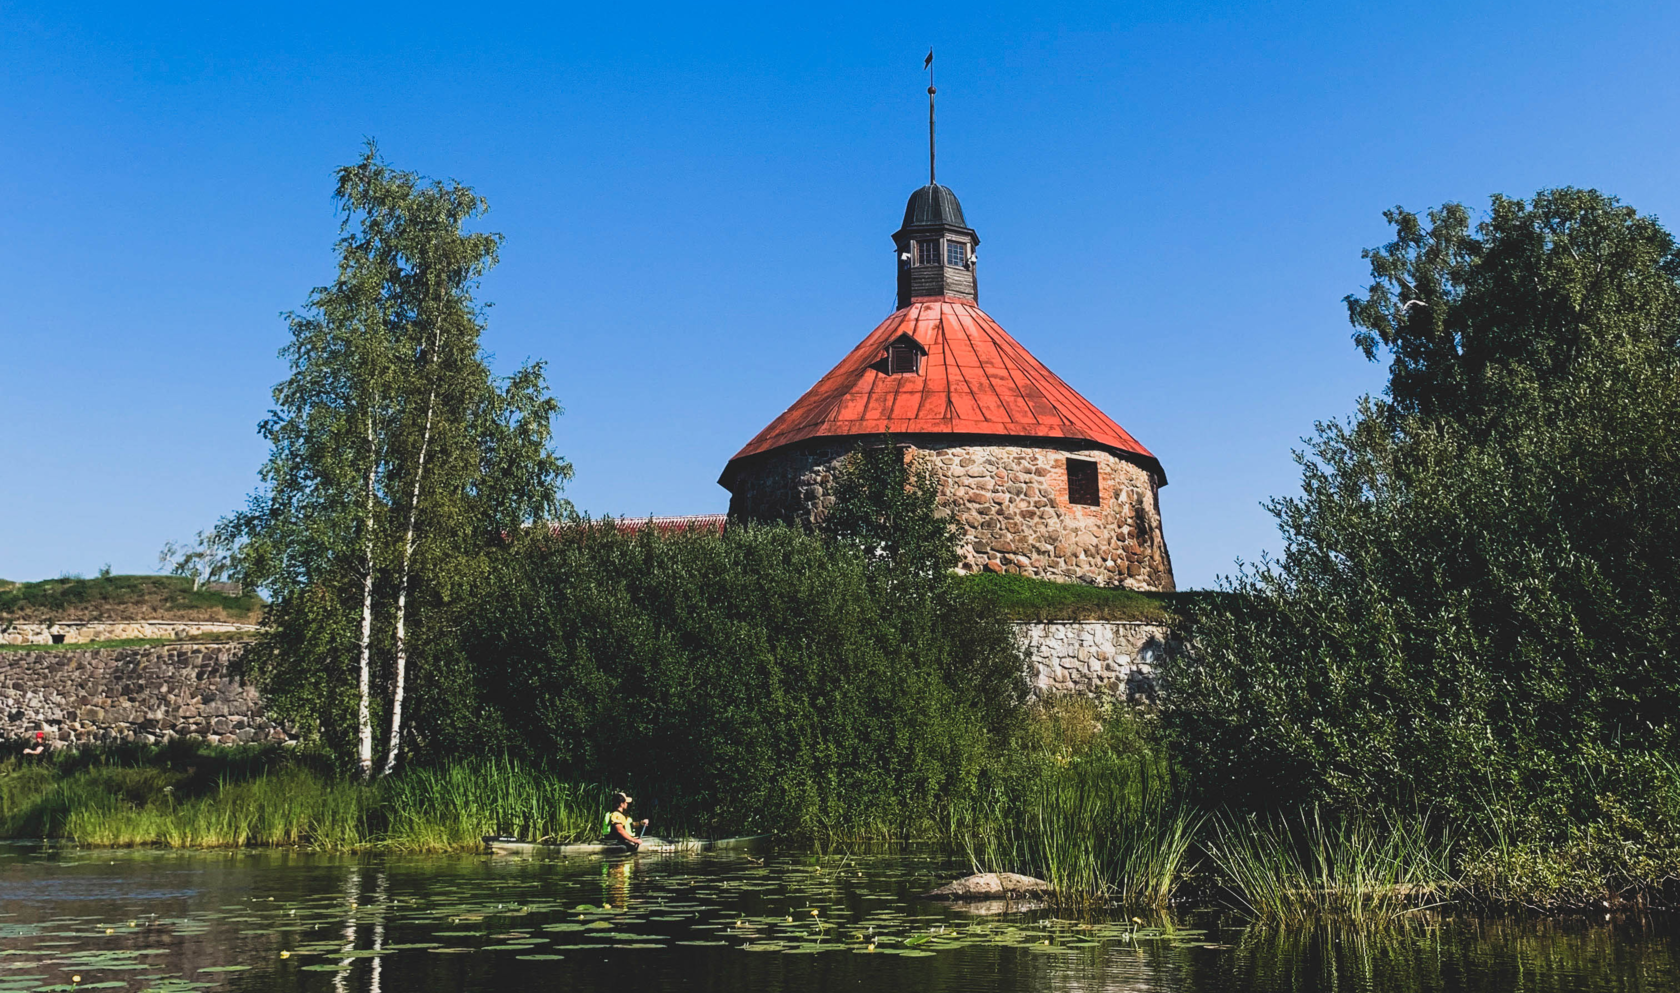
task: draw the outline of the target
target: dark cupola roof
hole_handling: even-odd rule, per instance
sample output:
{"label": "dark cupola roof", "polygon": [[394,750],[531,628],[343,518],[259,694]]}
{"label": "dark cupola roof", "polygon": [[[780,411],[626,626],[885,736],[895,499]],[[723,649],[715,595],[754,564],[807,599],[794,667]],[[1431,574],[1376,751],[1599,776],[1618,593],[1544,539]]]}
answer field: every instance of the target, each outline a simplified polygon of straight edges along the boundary
{"label": "dark cupola roof", "polygon": [[908,307],[913,300],[940,297],[951,297],[977,301],[976,262],[975,250],[980,240],[976,232],[967,226],[962,208],[954,192],[948,187],[931,183],[915,190],[908,200],[901,228],[892,235],[898,262],[898,307]]}
{"label": "dark cupola roof", "polygon": [[902,225],[904,229],[926,226],[950,226],[967,229],[960,203],[952,190],[942,185],[930,184],[914,191],[907,204]]}

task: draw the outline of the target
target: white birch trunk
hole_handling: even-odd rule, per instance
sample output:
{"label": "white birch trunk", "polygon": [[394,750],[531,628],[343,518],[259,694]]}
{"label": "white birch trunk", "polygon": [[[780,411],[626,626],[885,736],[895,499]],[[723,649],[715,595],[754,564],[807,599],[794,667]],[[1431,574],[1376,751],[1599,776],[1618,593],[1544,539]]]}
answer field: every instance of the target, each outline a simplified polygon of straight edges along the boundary
{"label": "white birch trunk", "polygon": [[[406,676],[406,603],[410,574],[410,560],[414,550],[417,513],[435,407],[436,387],[435,380],[429,395],[422,444],[417,461],[411,496],[399,581],[399,589],[396,604],[393,702],[387,753],[381,775],[388,775],[394,772],[400,749]],[[434,362],[441,343],[441,330],[434,338]]]}
{"label": "white birch trunk", "polygon": [[364,780],[371,776],[373,757],[373,735],[370,712],[371,678],[371,637],[373,606],[375,537],[374,532],[374,506],[377,463],[372,412],[366,421],[370,463],[367,471],[365,495],[363,596],[359,644],[358,757],[360,772]]}

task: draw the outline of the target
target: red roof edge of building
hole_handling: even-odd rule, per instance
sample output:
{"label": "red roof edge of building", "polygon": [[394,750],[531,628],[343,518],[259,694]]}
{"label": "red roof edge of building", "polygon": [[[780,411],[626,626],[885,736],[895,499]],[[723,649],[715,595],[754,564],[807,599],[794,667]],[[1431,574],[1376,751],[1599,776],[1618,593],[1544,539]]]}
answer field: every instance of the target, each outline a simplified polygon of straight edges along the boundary
{"label": "red roof edge of building", "polygon": [[[912,444],[917,437],[962,438],[1023,445],[1032,440],[1080,443],[1108,451],[1149,468],[1164,486],[1166,477],[1157,457],[1118,424],[1047,368],[970,299],[945,295],[913,298],[910,304],[888,316],[833,368],[733,456],[717,480],[729,489],[742,464],[801,443],[854,441],[890,433]],[[922,373],[887,376],[876,364],[888,344],[906,333],[929,351]]]}
{"label": "red roof edge of building", "polygon": [[618,518],[606,517],[594,522],[553,523],[549,525],[550,532],[557,535],[571,528],[610,525],[621,534],[634,535],[646,528],[651,527],[661,534],[686,533],[722,533],[727,527],[728,518],[726,514],[704,514],[700,515],[658,515],[641,518],[622,517]]}

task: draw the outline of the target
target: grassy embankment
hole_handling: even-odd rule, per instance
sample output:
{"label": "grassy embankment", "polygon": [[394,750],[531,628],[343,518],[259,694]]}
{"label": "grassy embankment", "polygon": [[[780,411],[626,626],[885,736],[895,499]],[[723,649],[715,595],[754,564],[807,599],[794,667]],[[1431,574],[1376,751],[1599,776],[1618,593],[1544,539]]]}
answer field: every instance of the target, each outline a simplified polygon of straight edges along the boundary
{"label": "grassy embankment", "polygon": [[[0,580],[0,632],[15,623],[100,622],[131,622],[138,621],[256,623],[262,618],[263,600],[254,594],[235,596],[206,589],[194,590],[190,579],[174,576],[123,576],[101,576],[93,579],[67,578],[21,583]],[[166,638],[142,638],[51,644],[0,644],[0,651],[74,650],[84,648],[128,648],[170,644],[177,640]],[[191,636],[194,642],[240,641],[251,637],[241,632],[215,632]]]}
{"label": "grassy embankment", "polygon": [[264,601],[252,592],[237,597],[206,589],[194,590],[191,579],[176,576],[120,575],[84,579],[71,577],[23,583],[0,580],[0,626],[7,622],[113,622],[150,620],[255,623],[260,620]]}

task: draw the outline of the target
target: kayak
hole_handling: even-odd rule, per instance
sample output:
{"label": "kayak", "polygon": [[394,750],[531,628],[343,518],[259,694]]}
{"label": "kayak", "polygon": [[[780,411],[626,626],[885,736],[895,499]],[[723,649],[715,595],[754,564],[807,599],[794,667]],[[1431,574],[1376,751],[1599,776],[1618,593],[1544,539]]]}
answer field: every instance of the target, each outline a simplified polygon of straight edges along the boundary
{"label": "kayak", "polygon": [[[506,855],[560,855],[564,856],[587,855],[632,854],[620,845],[595,842],[591,843],[561,844],[544,842],[534,842],[486,835],[483,840],[490,853]],[[731,850],[748,851],[763,847],[769,840],[769,834],[718,839],[662,839],[648,836],[634,854],[659,854]]]}

